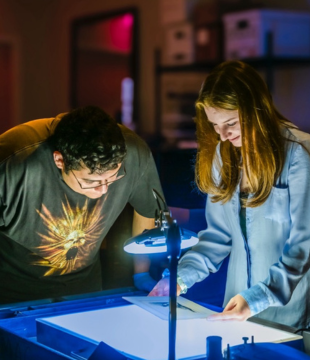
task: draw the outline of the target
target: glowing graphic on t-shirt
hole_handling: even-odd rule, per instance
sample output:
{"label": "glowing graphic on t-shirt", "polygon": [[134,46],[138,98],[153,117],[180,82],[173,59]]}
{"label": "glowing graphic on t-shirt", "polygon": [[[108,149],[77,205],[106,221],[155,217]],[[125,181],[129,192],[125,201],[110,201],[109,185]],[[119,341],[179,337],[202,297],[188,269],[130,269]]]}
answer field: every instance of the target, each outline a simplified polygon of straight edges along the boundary
{"label": "glowing graphic on t-shirt", "polygon": [[77,270],[87,265],[91,262],[92,253],[98,245],[103,226],[103,217],[100,212],[103,203],[99,202],[90,213],[87,208],[87,199],[82,207],[77,206],[73,209],[67,200],[66,204],[62,203],[63,214],[62,217],[56,217],[42,204],[43,212],[37,211],[47,229],[47,234],[38,233],[41,238],[41,245],[34,248],[34,252],[43,258],[32,263],[34,265],[46,266],[51,268],[43,275],[45,276],[66,274]]}

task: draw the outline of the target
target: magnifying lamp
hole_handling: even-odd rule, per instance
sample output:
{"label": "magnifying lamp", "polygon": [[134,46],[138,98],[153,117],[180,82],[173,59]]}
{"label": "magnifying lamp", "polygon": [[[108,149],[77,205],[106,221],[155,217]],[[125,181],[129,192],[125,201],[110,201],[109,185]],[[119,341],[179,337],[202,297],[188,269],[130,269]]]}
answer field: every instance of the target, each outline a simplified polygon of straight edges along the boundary
{"label": "magnifying lamp", "polygon": [[[171,216],[167,206],[164,200],[157,191],[153,189],[153,194],[158,204],[159,212],[155,217],[155,223],[156,227],[153,229],[144,231],[143,233],[127,240],[124,245],[124,250],[129,253],[137,254],[166,253],[169,260],[169,269],[170,273],[169,286],[169,351],[168,360],[175,360],[176,329],[177,279],[177,266],[181,251],[181,249],[185,249],[193,246],[199,242],[197,236],[194,232],[180,228],[175,220]],[[159,198],[164,206],[162,210],[159,200]]]}
{"label": "magnifying lamp", "polygon": [[[156,228],[149,230],[145,231],[141,234],[127,240],[124,246],[124,250],[129,253],[136,254],[167,253],[167,238],[168,232],[166,228],[162,227],[160,228]],[[196,234],[191,231],[179,227],[181,239],[181,244],[180,246],[181,250],[191,247],[197,244],[198,240]]]}

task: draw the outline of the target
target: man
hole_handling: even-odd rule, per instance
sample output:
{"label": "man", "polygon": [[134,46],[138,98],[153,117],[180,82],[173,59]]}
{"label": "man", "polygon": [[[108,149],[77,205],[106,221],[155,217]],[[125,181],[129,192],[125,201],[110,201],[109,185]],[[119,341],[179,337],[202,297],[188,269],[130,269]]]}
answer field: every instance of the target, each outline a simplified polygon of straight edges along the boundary
{"label": "man", "polygon": [[[99,254],[101,242],[128,202],[134,208],[133,225],[133,236],[153,227],[156,203],[152,190],[162,191],[151,153],[145,142],[130,130],[116,123],[108,114],[96,107],[86,107],[77,109],[65,114],[61,114],[54,118],[35,120],[15,127],[0,136],[0,304],[97,291],[101,290],[101,276]],[[145,284],[150,279],[148,273],[148,263],[144,261],[136,262],[137,278]]]}

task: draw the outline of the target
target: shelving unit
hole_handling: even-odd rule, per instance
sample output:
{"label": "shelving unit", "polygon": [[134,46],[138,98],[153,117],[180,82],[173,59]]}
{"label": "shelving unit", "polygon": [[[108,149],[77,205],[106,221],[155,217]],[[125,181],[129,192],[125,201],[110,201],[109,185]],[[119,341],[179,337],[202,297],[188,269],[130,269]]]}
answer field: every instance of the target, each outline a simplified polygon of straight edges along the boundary
{"label": "shelving unit", "polygon": [[[167,66],[161,64],[160,56],[160,52],[158,49],[155,54],[155,97],[156,117],[157,121],[156,126],[156,134],[158,139],[163,140],[162,127],[162,109],[161,96],[162,92],[161,83],[162,74],[177,73],[183,74],[192,72],[209,73],[216,65],[226,60],[220,59],[217,61],[210,61],[202,63],[195,63],[183,65]],[[294,68],[302,66],[310,66],[310,57],[281,57],[273,55],[273,38],[272,33],[267,33],[266,38],[267,56],[256,58],[251,58],[239,59],[259,70],[264,70],[266,82],[271,92],[274,90],[274,70],[283,67],[294,67]]]}
{"label": "shelving unit", "polygon": [[[240,59],[243,61],[256,68],[266,68],[271,65],[274,67],[281,66],[310,65],[310,58],[300,57],[296,58],[280,57],[265,57]],[[224,60],[222,60],[203,63],[196,63],[183,65],[171,66],[158,65],[156,68],[156,73],[158,74],[170,72],[170,73],[181,72],[188,72],[192,71],[199,72],[205,72],[209,71],[214,67]]]}

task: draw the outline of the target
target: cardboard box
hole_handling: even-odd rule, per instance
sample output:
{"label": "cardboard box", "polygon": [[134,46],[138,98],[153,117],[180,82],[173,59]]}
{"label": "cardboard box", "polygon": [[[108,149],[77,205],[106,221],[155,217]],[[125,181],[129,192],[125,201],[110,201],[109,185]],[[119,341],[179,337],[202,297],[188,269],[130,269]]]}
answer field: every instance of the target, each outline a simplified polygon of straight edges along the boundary
{"label": "cardboard box", "polygon": [[261,9],[250,10],[232,13],[228,13],[223,16],[224,28],[224,55],[225,59],[236,59],[260,57],[268,55],[267,50],[267,34],[272,33],[273,42],[272,55],[286,57],[306,57],[310,56],[310,13],[292,12],[279,10]]}
{"label": "cardboard box", "polygon": [[193,32],[193,28],[192,24],[188,22],[183,23],[174,25],[167,27],[165,34],[164,56],[164,64],[169,65],[178,65],[189,64],[194,62],[194,51]]}

